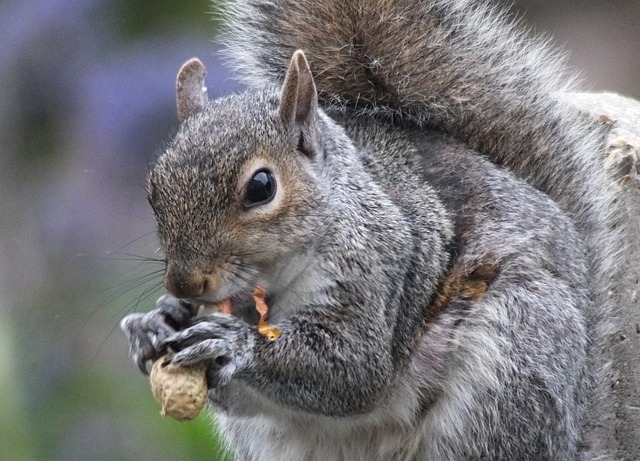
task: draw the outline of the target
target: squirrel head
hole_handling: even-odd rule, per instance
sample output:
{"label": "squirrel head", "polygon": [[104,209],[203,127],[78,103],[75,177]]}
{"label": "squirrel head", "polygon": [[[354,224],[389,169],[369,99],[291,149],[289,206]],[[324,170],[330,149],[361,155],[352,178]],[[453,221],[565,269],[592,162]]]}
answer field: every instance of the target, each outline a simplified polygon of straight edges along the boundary
{"label": "squirrel head", "polygon": [[280,92],[271,90],[253,91],[209,101],[204,87],[205,67],[198,59],[192,59],[183,66],[177,77],[177,109],[181,125],[174,139],[152,167],[147,182],[148,196],[156,218],[160,240],[166,257],[165,287],[176,297],[208,302],[216,302],[231,296],[249,292],[259,283],[267,286],[289,256],[311,248],[323,227],[324,188],[320,187],[323,170],[322,130],[315,84],[303,51],[297,51],[293,56]]}

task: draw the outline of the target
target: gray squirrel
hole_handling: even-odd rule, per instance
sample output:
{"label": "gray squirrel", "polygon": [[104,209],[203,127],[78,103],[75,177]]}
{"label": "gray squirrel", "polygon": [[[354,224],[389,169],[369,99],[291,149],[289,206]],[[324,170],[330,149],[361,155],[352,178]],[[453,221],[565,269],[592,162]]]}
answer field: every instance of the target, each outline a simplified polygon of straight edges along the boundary
{"label": "gray squirrel", "polygon": [[[225,10],[227,52],[250,88],[245,92],[209,101],[204,90],[205,68],[196,58],[185,64],[178,75],[177,98],[180,129],[150,170],[147,187],[166,261],[165,285],[168,291],[148,314],[129,314],[121,324],[128,337],[134,360],[145,373],[149,363],[169,351],[173,362],[188,365],[206,360],[210,403],[220,434],[237,460],[612,460],[612,454],[601,451],[592,435],[606,381],[607,360],[602,355],[612,308],[608,297],[619,243],[611,227],[619,207],[598,157],[603,135],[581,114],[564,104],[562,94],[575,88],[560,56],[544,42],[526,37],[499,9],[481,0],[317,0],[232,0]],[[257,285],[266,289],[270,320],[283,334],[272,342],[257,331],[251,293]],[[196,318],[199,305],[231,301],[234,312]]]}

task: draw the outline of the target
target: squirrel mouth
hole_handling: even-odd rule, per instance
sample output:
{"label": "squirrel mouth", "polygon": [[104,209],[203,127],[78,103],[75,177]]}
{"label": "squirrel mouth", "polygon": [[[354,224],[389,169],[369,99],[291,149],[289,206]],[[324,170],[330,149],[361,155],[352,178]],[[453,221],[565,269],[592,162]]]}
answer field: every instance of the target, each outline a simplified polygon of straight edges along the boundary
{"label": "squirrel mouth", "polygon": [[[265,336],[272,341],[278,338],[281,334],[281,330],[276,327],[272,327],[267,321],[269,308],[266,301],[266,294],[264,288],[256,287],[252,295],[253,305],[248,311],[243,312],[242,305],[238,310],[241,312],[236,312],[236,315],[244,316],[246,321],[257,325],[259,333]],[[209,315],[216,312],[226,314],[233,314],[233,305],[232,298],[229,297],[217,302],[202,304],[199,311],[203,315]]]}

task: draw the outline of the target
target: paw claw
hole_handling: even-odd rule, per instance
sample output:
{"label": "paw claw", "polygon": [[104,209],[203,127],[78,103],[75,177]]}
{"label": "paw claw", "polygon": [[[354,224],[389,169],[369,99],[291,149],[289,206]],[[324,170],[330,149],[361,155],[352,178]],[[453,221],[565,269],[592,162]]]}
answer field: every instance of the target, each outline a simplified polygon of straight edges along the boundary
{"label": "paw claw", "polygon": [[127,336],[133,361],[144,374],[149,374],[148,364],[166,353],[165,341],[176,333],[176,331],[183,328],[192,321],[197,311],[197,307],[193,304],[180,300],[169,295],[163,295],[156,301],[156,308],[145,314],[135,313],[125,316],[120,322],[120,327]]}

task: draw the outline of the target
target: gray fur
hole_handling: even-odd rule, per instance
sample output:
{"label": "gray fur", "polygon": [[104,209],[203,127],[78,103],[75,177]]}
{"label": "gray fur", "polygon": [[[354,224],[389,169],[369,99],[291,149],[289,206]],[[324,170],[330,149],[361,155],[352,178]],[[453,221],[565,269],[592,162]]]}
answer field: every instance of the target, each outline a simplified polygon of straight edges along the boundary
{"label": "gray fur", "polygon": [[[170,146],[151,169],[148,188],[167,262],[166,287],[197,305],[232,298],[236,315],[217,314],[193,321],[194,307],[165,297],[151,314],[127,316],[122,323],[140,368],[169,350],[177,363],[207,361],[210,396],[220,432],[238,460],[585,460],[608,456],[590,445],[589,427],[603,379],[593,368],[604,365],[598,354],[610,310],[607,295],[614,246],[608,226],[615,208],[596,159],[598,137],[581,117],[558,103],[552,93],[566,90],[555,73],[562,66],[542,44],[529,45],[500,15],[480,1],[323,1],[311,2],[238,0],[233,3],[228,41],[246,79],[255,87],[246,93],[212,101],[185,120]],[[257,332],[249,295],[256,285],[266,289],[271,321],[283,331],[281,337],[272,342]],[[271,200],[254,208],[244,201],[247,179],[267,167],[279,185]],[[307,59],[315,78],[274,88],[289,73],[305,74]],[[296,117],[297,101],[303,101],[303,117]]]}

